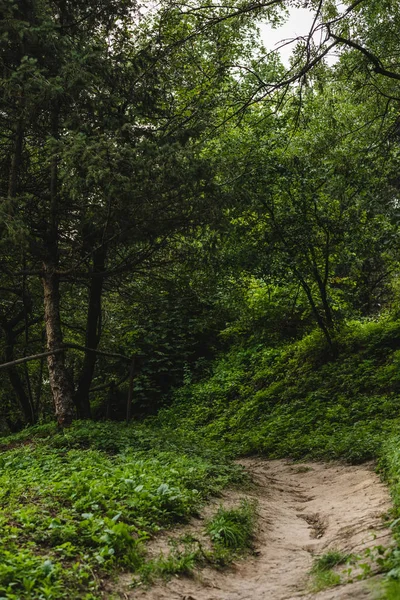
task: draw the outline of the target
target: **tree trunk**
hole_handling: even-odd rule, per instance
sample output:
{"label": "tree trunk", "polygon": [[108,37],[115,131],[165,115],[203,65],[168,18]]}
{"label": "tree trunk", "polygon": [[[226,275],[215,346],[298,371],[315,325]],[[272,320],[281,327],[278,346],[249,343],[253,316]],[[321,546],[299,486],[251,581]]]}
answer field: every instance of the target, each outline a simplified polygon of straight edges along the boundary
{"label": "tree trunk", "polygon": [[127,400],[126,415],[126,422],[129,423],[131,419],[132,413],[133,392],[134,388],[134,383],[135,363],[135,359],[136,358],[132,357],[131,368],[130,366],[129,384],[129,388]]}
{"label": "tree trunk", "polygon": [[[44,295],[44,314],[47,345],[49,351],[56,351],[62,348],[63,341],[60,314],[60,281],[57,272],[59,261],[59,205],[58,182],[58,155],[53,151],[50,168],[50,209],[47,233],[44,239],[44,255],[42,280]],[[72,422],[75,415],[72,384],[65,363],[65,352],[56,352],[47,356],[50,387],[52,393],[57,421],[61,427],[68,427]],[[55,102],[51,117],[51,129],[54,139],[59,139],[59,108]]]}
{"label": "tree trunk", "polygon": [[[100,273],[104,272],[106,256],[106,250],[103,246],[93,252],[93,271],[89,289],[89,297],[86,327],[86,337],[85,346],[88,348],[97,349],[101,336],[101,315],[102,303],[101,305],[104,277]],[[77,389],[74,396],[74,402],[77,408],[79,418],[87,419],[91,417],[91,410],[89,397],[89,393],[94,374],[97,357],[97,354],[88,350],[85,355],[81,372],[79,377]]]}
{"label": "tree trunk", "polygon": [[[65,357],[64,353],[56,353],[48,356],[48,364],[49,378],[55,409],[56,417],[58,422],[61,427],[69,426],[73,421],[75,413],[72,394],[72,387],[65,364]],[[48,350],[51,351],[61,348],[63,342],[60,317],[59,300],[59,278],[54,269],[54,265],[44,264],[43,284],[44,296],[44,312],[47,343]]]}
{"label": "tree trunk", "polygon": [[[17,397],[26,422],[33,425],[36,421],[36,417],[33,405],[31,404],[30,399],[26,392],[17,367],[12,367],[8,369],[8,374],[10,382]],[[7,362],[14,360],[14,353],[15,337],[13,331],[4,327],[6,345],[5,346],[5,357]]]}
{"label": "tree trunk", "polygon": [[[35,396],[35,410],[36,414],[39,414],[39,411],[41,400],[43,384],[43,373],[44,369],[45,357],[42,357],[40,360],[39,375],[37,380],[37,384]],[[46,334],[44,329],[42,332],[42,345],[44,345],[46,338]]]}
{"label": "tree trunk", "polygon": [[21,162],[22,152],[23,147],[24,133],[21,118],[17,124],[15,135],[14,147],[11,161],[11,165],[9,174],[8,193],[8,199],[14,199],[17,193],[18,184],[18,180]]}
{"label": "tree trunk", "polygon": [[329,330],[333,330],[334,326],[334,321],[331,309],[328,298],[327,289],[326,283],[322,280],[320,275],[316,266],[314,266],[314,276],[317,283],[323,308],[325,320],[326,325]]}
{"label": "tree trunk", "polygon": [[[23,296],[24,309],[8,320],[3,317],[0,318],[0,322],[5,336],[5,359],[8,364],[14,362],[14,350],[18,334],[14,329],[26,318],[30,299],[27,295]],[[16,365],[10,365],[8,372],[9,379],[18,400],[26,422],[33,425],[36,421],[37,415],[29,393],[27,395],[23,381]],[[26,372],[26,382],[29,389],[30,384],[29,374]],[[26,321],[24,326],[27,326]]]}

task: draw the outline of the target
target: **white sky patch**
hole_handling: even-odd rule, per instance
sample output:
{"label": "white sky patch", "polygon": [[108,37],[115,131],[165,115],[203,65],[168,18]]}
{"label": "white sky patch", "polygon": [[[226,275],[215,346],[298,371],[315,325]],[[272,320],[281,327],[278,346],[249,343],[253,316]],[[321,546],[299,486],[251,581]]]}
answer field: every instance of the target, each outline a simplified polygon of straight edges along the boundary
{"label": "white sky patch", "polygon": [[[289,67],[289,60],[296,43],[295,38],[302,36],[307,36],[312,26],[315,15],[315,13],[305,8],[292,8],[286,22],[281,26],[275,29],[265,22],[259,25],[262,40],[268,50],[275,50],[287,41],[293,40],[293,42],[284,46],[279,50],[283,64]],[[328,64],[334,64],[338,58],[332,53],[328,57]],[[317,43],[320,41],[318,33],[315,42]]]}

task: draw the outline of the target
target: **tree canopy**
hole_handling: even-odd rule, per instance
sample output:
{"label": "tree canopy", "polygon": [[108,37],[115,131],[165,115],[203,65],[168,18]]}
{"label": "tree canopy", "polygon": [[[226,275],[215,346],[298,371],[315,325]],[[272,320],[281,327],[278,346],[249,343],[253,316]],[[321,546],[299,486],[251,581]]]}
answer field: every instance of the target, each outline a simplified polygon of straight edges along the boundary
{"label": "tree canopy", "polygon": [[[12,430],[55,413],[60,425],[69,425],[74,418],[104,417],[120,419],[135,414],[151,414],[167,401],[171,390],[188,378],[197,377],[225,344],[218,332],[228,323],[247,314],[250,295],[268,289],[271,299],[264,307],[267,330],[295,337],[317,325],[333,353],[337,351],[335,339],[346,320],[371,316],[393,300],[398,266],[398,74],[397,3],[367,0],[345,3],[323,0],[305,3],[314,16],[310,32],[297,40],[289,68],[280,63],[279,53],[266,50],[257,30],[262,20],[278,27],[296,2],[280,0],[261,2],[167,2],[142,7],[134,1],[85,3],[73,0],[5,2],[1,2],[0,59],[2,73],[0,122],[1,240],[0,244],[1,416]],[[334,65],[326,61],[329,51],[338,53]]]}

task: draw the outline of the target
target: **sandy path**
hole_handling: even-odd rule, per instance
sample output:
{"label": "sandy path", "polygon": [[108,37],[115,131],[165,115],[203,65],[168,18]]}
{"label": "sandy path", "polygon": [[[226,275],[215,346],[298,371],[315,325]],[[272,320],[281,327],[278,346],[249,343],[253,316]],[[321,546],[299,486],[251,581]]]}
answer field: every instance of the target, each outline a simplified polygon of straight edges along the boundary
{"label": "sandy path", "polygon": [[227,492],[219,503],[230,504],[235,500],[234,496],[256,498],[258,502],[259,525],[256,542],[257,556],[252,556],[237,562],[233,567],[221,572],[210,569],[203,569],[192,579],[182,577],[146,590],[131,590],[121,581],[118,590],[120,597],[139,600],[288,600],[300,598],[304,600],[355,600],[380,598],[373,585],[377,578],[340,586],[314,594],[307,592],[309,581],[308,573],[313,563],[313,556],[322,554],[332,548],[355,554],[378,545],[388,546],[391,542],[389,530],[383,526],[382,516],[390,507],[388,492],[370,465],[352,466],[313,463],[299,465],[284,461],[268,461],[261,459],[247,459],[242,462],[251,473],[257,485],[248,493]]}

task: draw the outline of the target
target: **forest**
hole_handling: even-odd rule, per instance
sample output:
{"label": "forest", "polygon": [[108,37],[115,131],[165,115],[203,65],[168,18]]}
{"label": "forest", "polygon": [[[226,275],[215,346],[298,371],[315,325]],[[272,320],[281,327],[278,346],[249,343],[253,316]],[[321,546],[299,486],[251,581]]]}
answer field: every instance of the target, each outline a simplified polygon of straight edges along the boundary
{"label": "forest", "polygon": [[[0,600],[141,600],[295,600],[400,599],[400,37],[399,0],[183,0],[0,0],[0,549]],[[297,36],[271,47],[267,32],[277,32],[299,8],[308,13],[309,26]],[[275,534],[293,544],[292,550],[271,544]],[[285,574],[279,580],[271,548]],[[286,534],[276,527],[293,520]],[[281,54],[289,45],[290,59]]]}

